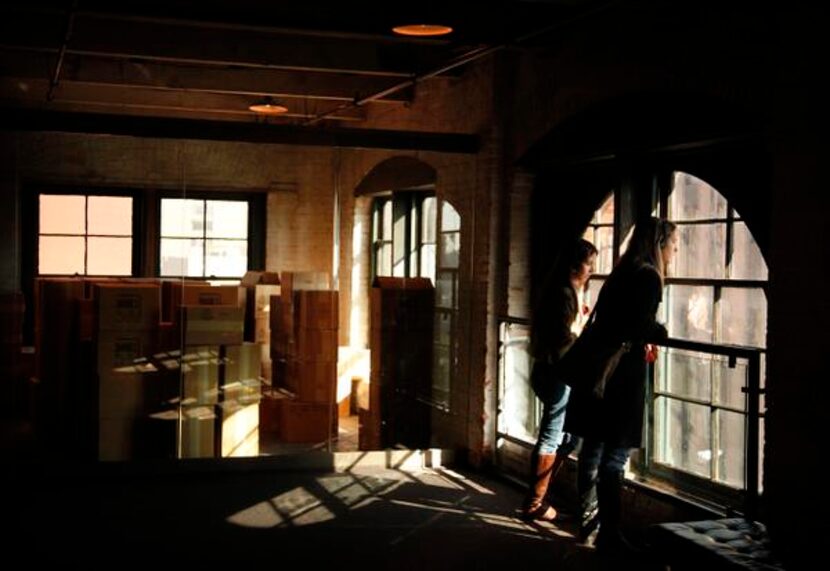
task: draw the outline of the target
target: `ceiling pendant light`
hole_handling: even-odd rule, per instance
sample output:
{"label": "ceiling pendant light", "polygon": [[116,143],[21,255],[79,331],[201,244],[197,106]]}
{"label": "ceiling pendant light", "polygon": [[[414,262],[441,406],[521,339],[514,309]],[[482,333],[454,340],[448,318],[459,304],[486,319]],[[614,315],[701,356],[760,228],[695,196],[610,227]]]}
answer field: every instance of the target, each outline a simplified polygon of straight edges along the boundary
{"label": "ceiling pendant light", "polygon": [[267,97],[260,101],[249,105],[249,110],[255,113],[263,115],[279,115],[287,112],[288,108],[278,103],[272,97]]}
{"label": "ceiling pendant light", "polygon": [[449,26],[437,24],[411,24],[407,25],[402,25],[393,27],[393,32],[400,35],[426,37],[441,36],[449,34],[453,32],[453,28]]}

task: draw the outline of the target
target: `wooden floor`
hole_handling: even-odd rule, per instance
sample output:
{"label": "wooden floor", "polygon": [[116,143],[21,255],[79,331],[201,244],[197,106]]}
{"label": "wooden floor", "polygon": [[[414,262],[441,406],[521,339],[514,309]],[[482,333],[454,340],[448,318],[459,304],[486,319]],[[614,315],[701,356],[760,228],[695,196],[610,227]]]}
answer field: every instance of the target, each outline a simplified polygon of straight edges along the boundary
{"label": "wooden floor", "polygon": [[575,544],[572,525],[531,525],[517,518],[522,491],[507,482],[464,469],[442,468],[391,469],[363,461],[385,452],[361,453],[354,465],[327,471],[301,470],[283,462],[281,469],[226,470],[222,468],[171,470],[101,468],[87,469],[44,465],[16,465],[5,471],[0,481],[7,499],[6,556],[33,561],[118,568],[136,563],[158,566],[179,565],[256,564],[258,570],[289,566],[304,569],[454,569],[656,569],[645,561],[605,561],[590,548]]}

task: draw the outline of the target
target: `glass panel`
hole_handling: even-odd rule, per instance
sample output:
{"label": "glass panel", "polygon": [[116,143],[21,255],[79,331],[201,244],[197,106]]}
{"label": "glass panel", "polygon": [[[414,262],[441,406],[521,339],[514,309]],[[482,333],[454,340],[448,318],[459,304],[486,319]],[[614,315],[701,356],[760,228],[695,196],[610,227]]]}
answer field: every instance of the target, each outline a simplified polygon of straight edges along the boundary
{"label": "glass panel", "polygon": [[601,227],[596,229],[594,236],[596,240],[591,240],[598,251],[595,272],[602,274],[610,274],[613,267],[613,227]]}
{"label": "glass panel", "polygon": [[435,262],[436,248],[434,244],[426,244],[421,247],[421,263],[420,276],[423,277],[429,278],[435,281]]}
{"label": "glass panel", "polygon": [[735,222],[733,226],[733,240],[734,248],[732,256],[730,277],[736,279],[747,279],[768,280],[767,266],[758,246],[744,222]]}
{"label": "glass panel", "polygon": [[61,237],[39,236],[39,245],[38,274],[60,274],[65,275],[84,274],[85,241],[83,237]]}
{"label": "glass panel", "polygon": [[759,347],[766,347],[767,309],[767,301],[763,289],[723,288],[721,292],[720,313],[719,341],[723,343]]}
{"label": "glass panel", "polygon": [[205,276],[222,276],[226,277],[233,276],[243,276],[247,270],[247,240],[207,240],[206,245],[206,261]]}
{"label": "glass panel", "polygon": [[677,277],[718,279],[725,278],[725,262],[726,224],[722,223],[707,224],[678,225],[679,236],[678,251],[670,265],[668,275]]}
{"label": "glass panel", "polygon": [[88,246],[87,275],[128,276],[132,274],[132,238],[88,237]]}
{"label": "glass panel", "polygon": [[531,361],[527,351],[529,330],[526,326],[504,324],[502,331],[501,369],[503,390],[500,430],[510,435],[530,442],[534,441],[538,423],[537,416],[537,400],[529,384]]}
{"label": "glass panel", "polygon": [[133,199],[129,197],[88,196],[88,234],[132,236],[132,207]]}
{"label": "glass panel", "polygon": [[670,337],[706,342],[713,342],[713,288],[706,286],[691,286],[671,285],[666,288],[664,301],[668,308],[669,314],[668,329]]}
{"label": "glass panel", "polygon": [[161,238],[160,272],[162,276],[204,276],[203,267],[203,240],[193,239],[177,239]]}
{"label": "glass panel", "polygon": [[710,400],[712,376],[711,356],[700,353],[670,348],[660,348],[658,367],[656,371],[657,389],[662,392],[667,392],[679,396],[708,401]]}
{"label": "glass panel", "polygon": [[746,385],[747,381],[748,367],[746,360],[740,359],[736,361],[734,369],[729,367],[729,359],[725,356],[716,356],[715,360],[717,384],[715,394],[715,404],[735,408],[741,410],[745,410],[746,401],[745,396],[742,390]]}
{"label": "glass panel", "polygon": [[718,441],[717,476],[715,480],[737,488],[743,488],[745,481],[745,458],[744,454],[745,440],[745,416],[734,412],[720,410],[716,413],[718,417]]}
{"label": "glass panel", "polygon": [[437,312],[434,317],[434,343],[445,346],[449,346],[451,342],[451,324],[452,326],[451,314],[444,312]]}
{"label": "glass panel", "polygon": [[588,288],[585,296],[584,301],[592,310],[598,299],[599,293],[605,282],[605,279],[591,278],[588,283]]}
{"label": "glass panel", "polygon": [[383,202],[382,211],[382,239],[390,240],[392,236],[392,215],[393,205],[392,200],[387,200]]}
{"label": "glass panel", "polygon": [[449,309],[453,309],[453,297],[454,289],[453,285],[454,279],[454,273],[452,272],[441,271],[438,274],[435,293],[436,297],[436,306]]}
{"label": "glass panel", "polygon": [[759,434],[758,475],[759,476],[758,483],[759,494],[763,492],[763,485],[764,477],[763,479],[764,454],[765,432],[765,419],[761,418],[759,421]]}
{"label": "glass panel", "polygon": [[206,207],[206,237],[248,239],[248,203],[244,201],[220,201],[208,200]]}
{"label": "glass panel", "polygon": [[679,401],[666,397],[658,397],[655,401],[655,423],[654,427],[655,461],[707,478],[711,477],[710,462],[711,458],[710,439],[710,411],[708,407]]}
{"label": "glass panel", "polygon": [[439,266],[445,268],[458,268],[459,264],[460,233],[454,232],[448,234],[442,233],[440,237],[440,253]]}
{"label": "glass panel", "polygon": [[441,215],[441,232],[456,231],[460,231],[460,216],[453,206],[447,201],[442,202]]}
{"label": "glass panel", "polygon": [[601,207],[595,212],[594,218],[594,222],[600,224],[614,224],[614,197],[613,192],[605,201]]}
{"label": "glass panel", "polygon": [[85,197],[70,195],[39,195],[39,232],[50,234],[85,234]]}
{"label": "glass panel", "polygon": [[161,237],[202,237],[204,229],[204,201],[200,200],[178,199],[161,199]]}
{"label": "glass panel", "polygon": [[451,369],[450,348],[446,346],[436,344],[432,347],[434,351],[432,397],[434,402],[445,405],[449,405],[449,392]]}
{"label": "glass panel", "polygon": [[437,220],[436,203],[436,197],[428,197],[424,199],[422,209],[423,213],[422,220],[422,242],[436,242],[436,224]]}
{"label": "glass panel", "polygon": [[725,218],[727,214],[727,204],[725,199],[711,186],[705,182],[687,173],[675,172],[674,177],[673,189],[669,197],[668,207],[669,219],[676,221],[682,221],[721,218]]}
{"label": "glass panel", "polygon": [[376,266],[377,270],[377,275],[387,277],[392,275],[391,268],[392,250],[392,246],[391,242],[384,242],[379,245],[378,257]]}

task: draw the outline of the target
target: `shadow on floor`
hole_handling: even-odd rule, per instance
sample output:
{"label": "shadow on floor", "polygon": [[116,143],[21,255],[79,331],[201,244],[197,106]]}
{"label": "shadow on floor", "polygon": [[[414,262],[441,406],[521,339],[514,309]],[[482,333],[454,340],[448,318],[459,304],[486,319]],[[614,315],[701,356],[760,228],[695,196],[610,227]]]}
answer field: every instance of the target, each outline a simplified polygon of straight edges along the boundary
{"label": "shadow on floor", "polygon": [[658,568],[641,562],[604,561],[590,548],[576,545],[569,525],[528,524],[517,518],[522,492],[511,486],[468,470],[424,469],[413,471],[362,467],[335,473],[272,471],[161,473],[134,473],[99,470],[29,468],[7,472],[4,486],[11,504],[9,542],[27,561],[119,565],[140,563],[146,565],[235,563],[291,564],[309,568],[419,569],[607,569]]}

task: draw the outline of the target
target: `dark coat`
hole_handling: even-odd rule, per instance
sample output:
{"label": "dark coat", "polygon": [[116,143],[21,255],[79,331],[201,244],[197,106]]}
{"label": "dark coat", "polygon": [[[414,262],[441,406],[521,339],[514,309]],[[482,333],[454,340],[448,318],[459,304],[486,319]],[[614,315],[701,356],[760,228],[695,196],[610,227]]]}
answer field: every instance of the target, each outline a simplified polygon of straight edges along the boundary
{"label": "dark coat", "polygon": [[556,364],[577,338],[570,329],[577,316],[578,308],[577,294],[569,283],[568,284],[554,289],[545,299],[534,321],[534,331],[530,351],[534,359],[530,380],[531,387],[536,395],[544,402],[554,398],[556,379],[554,372]]}
{"label": "dark coat", "polygon": [[633,448],[641,446],[646,387],[646,363],[644,357],[644,346],[647,341],[656,341],[666,337],[666,329],[655,321],[656,312],[662,297],[662,281],[656,269],[650,265],[617,267],[602,289],[596,306],[593,327],[601,338],[614,346],[627,342],[631,344],[630,350],[621,359],[617,368],[607,383],[603,399],[599,399],[588,393],[574,389],[571,394],[566,416],[565,431],[590,439],[602,441],[608,446]]}

